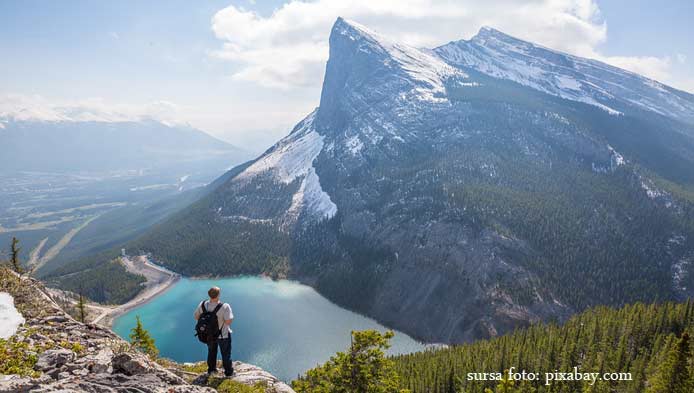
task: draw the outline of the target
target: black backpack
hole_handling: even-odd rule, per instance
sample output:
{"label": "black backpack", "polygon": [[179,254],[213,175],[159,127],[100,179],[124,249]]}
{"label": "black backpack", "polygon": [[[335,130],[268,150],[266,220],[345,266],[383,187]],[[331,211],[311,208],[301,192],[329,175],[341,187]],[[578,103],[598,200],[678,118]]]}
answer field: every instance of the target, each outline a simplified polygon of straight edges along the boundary
{"label": "black backpack", "polygon": [[197,321],[195,328],[195,335],[201,343],[210,344],[214,343],[221,334],[221,332],[216,314],[224,304],[220,302],[213,311],[207,311],[205,307],[205,300],[201,304],[202,312]]}

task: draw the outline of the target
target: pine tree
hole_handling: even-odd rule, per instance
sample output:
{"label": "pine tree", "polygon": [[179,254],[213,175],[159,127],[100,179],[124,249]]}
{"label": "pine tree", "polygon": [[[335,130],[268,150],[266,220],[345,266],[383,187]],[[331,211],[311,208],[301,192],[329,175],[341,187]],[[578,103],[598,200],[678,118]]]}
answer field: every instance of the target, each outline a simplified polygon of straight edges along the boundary
{"label": "pine tree", "polygon": [[660,368],[646,391],[648,393],[691,393],[694,389],[692,385],[691,376],[688,369],[688,360],[690,356],[689,337],[688,333],[684,333],[671,350],[665,362],[661,364]]}
{"label": "pine tree", "polygon": [[10,260],[11,266],[14,271],[19,274],[23,274],[24,270],[21,265],[19,255],[21,248],[17,246],[19,245],[19,240],[13,236],[11,244],[11,253]]}
{"label": "pine tree", "polygon": [[136,318],[136,326],[132,328],[129,336],[132,344],[136,349],[147,354],[153,358],[158,356],[158,349],[156,348],[154,339],[150,335],[148,331],[144,328],[138,315]]}
{"label": "pine tree", "polygon": [[[80,322],[84,323],[85,321],[85,314],[86,316],[85,307],[85,302],[82,290],[80,289],[78,297],[77,310],[78,308],[78,315]],[[139,317],[138,320],[139,322]]]}
{"label": "pine tree", "polygon": [[352,332],[352,342],[347,352],[339,352],[323,365],[308,371],[305,376],[300,378],[292,383],[294,390],[298,393],[308,392],[315,393],[404,393],[408,391],[399,389],[399,378],[394,368],[393,361],[385,357],[384,350],[390,346],[389,341],[393,336],[393,331],[382,334],[374,330]]}

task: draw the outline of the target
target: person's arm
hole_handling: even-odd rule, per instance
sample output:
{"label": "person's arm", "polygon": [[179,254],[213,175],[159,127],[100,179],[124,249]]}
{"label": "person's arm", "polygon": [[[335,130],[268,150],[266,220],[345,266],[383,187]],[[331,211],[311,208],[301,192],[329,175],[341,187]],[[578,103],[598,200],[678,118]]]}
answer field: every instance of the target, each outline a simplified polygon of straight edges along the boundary
{"label": "person's arm", "polygon": [[232,324],[234,317],[231,307],[228,303],[226,303],[224,309],[224,325],[228,327]]}
{"label": "person's arm", "polygon": [[194,319],[197,321],[199,318],[201,314],[200,310],[201,306],[201,304],[197,304],[199,305],[195,308],[194,315]]}

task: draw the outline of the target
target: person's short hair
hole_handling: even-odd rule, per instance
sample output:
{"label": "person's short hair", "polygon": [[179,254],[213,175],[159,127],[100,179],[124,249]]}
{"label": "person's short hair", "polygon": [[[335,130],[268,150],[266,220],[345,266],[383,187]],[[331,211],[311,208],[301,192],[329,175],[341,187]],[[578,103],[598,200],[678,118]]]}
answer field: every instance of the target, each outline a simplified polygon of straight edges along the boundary
{"label": "person's short hair", "polygon": [[220,293],[220,288],[215,286],[209,289],[208,292],[209,297],[213,299],[218,297]]}

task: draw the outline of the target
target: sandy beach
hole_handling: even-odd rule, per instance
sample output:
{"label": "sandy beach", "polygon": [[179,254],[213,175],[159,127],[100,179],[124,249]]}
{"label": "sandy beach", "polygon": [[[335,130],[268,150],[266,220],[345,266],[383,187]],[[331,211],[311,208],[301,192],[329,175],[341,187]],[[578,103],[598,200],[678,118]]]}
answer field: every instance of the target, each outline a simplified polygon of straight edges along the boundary
{"label": "sandy beach", "polygon": [[96,309],[100,313],[90,323],[98,324],[110,328],[115,318],[124,313],[153,299],[157,296],[163,293],[179,280],[181,276],[175,273],[156,265],[145,255],[133,257],[126,256],[119,258],[121,262],[129,272],[141,275],[146,278],[145,288],[134,298],[128,302],[117,306],[89,305],[92,309]]}

